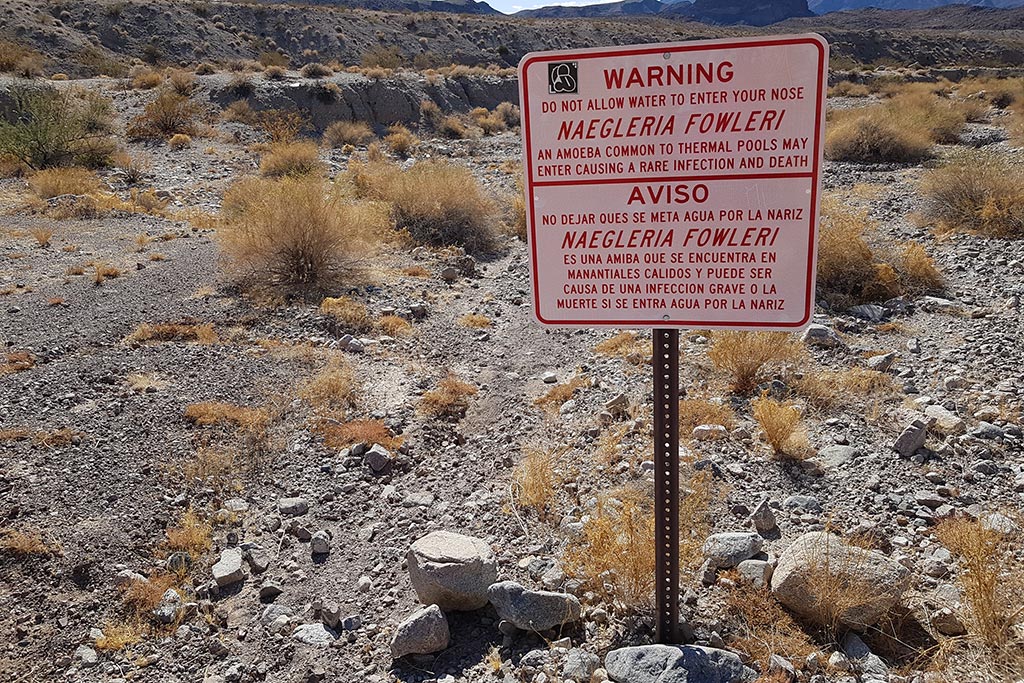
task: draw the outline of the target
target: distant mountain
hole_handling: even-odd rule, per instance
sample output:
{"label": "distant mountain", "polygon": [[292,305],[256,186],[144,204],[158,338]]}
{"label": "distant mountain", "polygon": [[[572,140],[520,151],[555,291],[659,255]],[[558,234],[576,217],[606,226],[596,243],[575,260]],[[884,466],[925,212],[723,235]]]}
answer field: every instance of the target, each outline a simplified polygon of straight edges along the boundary
{"label": "distant mountain", "polygon": [[[501,13],[486,3],[473,0],[302,0],[302,4],[366,9],[382,11],[442,12],[472,14],[497,15]],[[269,4],[292,4],[295,0],[262,0]]]}
{"label": "distant mountain", "polygon": [[709,24],[740,24],[762,26],[792,18],[813,16],[805,0],[695,0],[691,2],[687,0],[622,0],[618,2],[579,6],[551,6],[518,12],[516,16],[547,18],[575,18],[645,16],[660,15],[677,19],[686,18]]}
{"label": "distant mountain", "polygon": [[1024,0],[809,0],[808,5],[810,10],[819,15],[832,12],[871,8],[890,10],[920,10],[955,4],[994,8],[1008,8],[1024,6]]}

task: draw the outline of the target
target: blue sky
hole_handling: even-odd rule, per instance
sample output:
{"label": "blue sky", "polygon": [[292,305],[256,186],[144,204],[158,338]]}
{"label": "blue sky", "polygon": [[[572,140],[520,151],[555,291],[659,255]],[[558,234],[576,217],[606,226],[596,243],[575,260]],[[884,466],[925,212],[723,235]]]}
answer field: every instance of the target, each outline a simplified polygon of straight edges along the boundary
{"label": "blue sky", "polygon": [[577,6],[597,4],[604,2],[613,2],[618,0],[552,0],[548,1],[538,0],[486,0],[489,5],[502,12],[509,14],[522,10],[554,5],[573,6]]}

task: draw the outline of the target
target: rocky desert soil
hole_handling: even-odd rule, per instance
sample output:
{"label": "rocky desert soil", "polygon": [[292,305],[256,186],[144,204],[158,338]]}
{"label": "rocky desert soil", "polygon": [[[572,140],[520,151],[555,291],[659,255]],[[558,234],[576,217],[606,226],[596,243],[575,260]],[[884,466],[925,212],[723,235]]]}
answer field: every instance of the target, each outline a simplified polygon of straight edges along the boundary
{"label": "rocky desert soil", "polygon": [[[697,331],[683,333],[681,385],[687,396],[729,406],[737,416],[728,429],[701,425],[683,435],[684,482],[706,494],[694,515],[698,563],[685,573],[684,631],[703,667],[680,673],[680,651],[622,651],[653,642],[651,609],[631,610],[566,569],[587,520],[624,486],[651,488],[649,332],[640,331],[634,351],[616,356],[594,350],[620,331],[544,329],[531,318],[526,246],[506,236],[495,254],[472,258],[452,249],[392,248],[369,259],[358,278],[331,293],[364,303],[374,319],[394,314],[411,321],[411,334],[400,336],[347,328],[309,301],[266,301],[243,293],[223,269],[215,229],[184,218],[186,210],[216,212],[227,186],[257,169],[259,132],[241,123],[222,123],[181,150],[158,143],[124,143],[149,164],[141,183],[168,200],[169,217],[116,210],[98,218],[56,218],[24,207],[29,194],[23,178],[0,179],[0,339],[8,364],[0,392],[0,526],[41,536],[45,552],[0,555],[0,679],[7,681],[601,681],[761,680],[938,682],[1011,680],[995,670],[950,674],[930,657],[948,635],[962,634],[965,608],[958,577],[964,570],[931,532],[939,519],[961,515],[1013,535],[1024,497],[1022,442],[1024,243],[934,229],[921,221],[920,165],[825,164],[826,190],[877,220],[880,241],[921,243],[947,279],[943,290],[840,309],[820,303],[797,369],[775,368],[760,388],[779,398],[792,396],[794,377],[862,369],[882,388],[843,394],[826,409],[801,400],[811,457],[781,460],[765,445],[747,399],[728,393],[728,378],[707,359],[713,336]],[[911,583],[901,602],[919,640],[873,654],[857,634],[811,639],[813,652],[788,653],[779,645],[770,665],[730,653],[743,631],[728,601],[748,584],[764,588],[771,571],[800,574],[799,547],[827,543],[811,533],[826,531],[857,541],[856,571],[872,580]],[[399,438],[327,448],[302,390],[333,358],[351,367],[360,386],[347,420],[378,420]],[[488,191],[506,200],[514,192],[519,133],[510,131],[463,141],[425,137],[410,162],[439,157],[467,167]],[[553,498],[543,514],[517,504],[517,474],[530,450],[551,453]],[[187,418],[188,408],[206,401],[266,412],[270,425],[255,437]],[[451,374],[475,387],[463,417],[433,418],[419,410],[423,395]],[[139,624],[131,624],[124,596],[137,584],[152,585],[177,570],[188,579]],[[939,156],[978,144],[1021,165],[1024,154],[1004,140],[997,111]],[[189,510],[211,528],[212,546],[195,556],[167,551],[168,530],[179,530]],[[77,83],[112,97],[121,126],[153,97],[110,78]],[[132,337],[142,325],[202,326],[200,337],[162,341]],[[367,151],[321,151],[333,174]],[[227,76],[202,78],[195,98],[214,101]],[[572,381],[568,400],[548,411],[534,401]],[[126,199],[130,188],[118,171],[102,171],[108,190]],[[119,649],[102,645],[132,626],[142,637]],[[431,589],[452,609],[418,611]],[[98,262],[122,272],[97,283],[92,275]],[[256,99],[276,97],[278,85],[259,82]],[[216,449],[234,449],[228,467],[217,469]],[[364,77],[341,75],[338,83],[358,90]],[[44,248],[32,234],[41,229],[54,233]],[[467,326],[469,314],[487,317],[489,326]]]}

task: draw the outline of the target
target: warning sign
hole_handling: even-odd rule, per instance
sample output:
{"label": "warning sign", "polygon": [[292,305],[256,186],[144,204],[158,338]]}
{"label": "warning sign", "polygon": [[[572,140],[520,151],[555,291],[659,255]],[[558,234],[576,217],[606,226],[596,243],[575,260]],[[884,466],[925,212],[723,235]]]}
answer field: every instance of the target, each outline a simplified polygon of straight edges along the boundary
{"label": "warning sign", "polygon": [[547,325],[791,329],[806,325],[813,312],[816,229],[819,199],[828,47],[822,36],[806,35],[534,53],[525,56],[519,66],[529,242],[536,318]]}

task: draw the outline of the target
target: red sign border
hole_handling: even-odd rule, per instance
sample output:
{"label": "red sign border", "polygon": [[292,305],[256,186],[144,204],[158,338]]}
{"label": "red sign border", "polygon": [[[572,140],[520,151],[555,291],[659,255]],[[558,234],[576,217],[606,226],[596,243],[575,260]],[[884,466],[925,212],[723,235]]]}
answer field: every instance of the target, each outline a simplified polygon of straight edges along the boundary
{"label": "red sign border", "polygon": [[[752,329],[790,331],[804,328],[813,317],[816,262],[816,251],[822,159],[822,135],[828,61],[828,43],[821,34],[809,33],[800,35],[740,39],[728,41],[710,40],[628,46],[610,50],[601,48],[533,53],[525,55],[519,63],[518,71],[522,124],[524,182],[527,204],[528,233],[531,256],[534,318],[541,324],[560,327],[591,327],[595,326],[625,328],[635,327],[709,329]],[[806,307],[803,318],[796,323],[746,321],[642,320],[573,320],[567,321],[549,320],[541,317],[538,267],[534,198],[534,186],[561,185],[604,184],[622,182],[611,179],[534,183],[530,137],[529,97],[526,74],[530,66],[551,61],[591,59],[597,57],[616,57],[704,50],[786,46],[811,44],[818,49],[818,71],[815,122],[813,169],[810,173],[756,174],[738,176],[689,176],[658,178],[660,181],[752,179],[762,176],[774,178],[811,177],[812,182],[811,193],[810,242],[808,251],[807,282],[805,294]]]}

